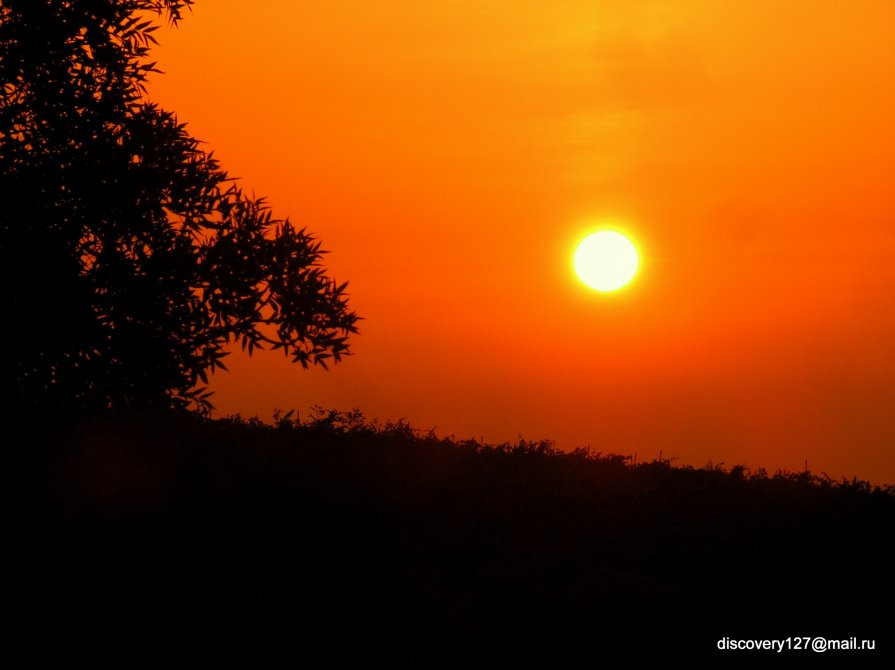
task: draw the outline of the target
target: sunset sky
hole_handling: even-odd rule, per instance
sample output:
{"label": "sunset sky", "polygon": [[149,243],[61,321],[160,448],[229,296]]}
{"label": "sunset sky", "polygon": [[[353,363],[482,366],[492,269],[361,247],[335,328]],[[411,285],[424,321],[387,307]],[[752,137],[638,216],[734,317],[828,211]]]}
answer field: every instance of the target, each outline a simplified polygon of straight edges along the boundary
{"label": "sunset sky", "polygon": [[[304,371],[278,353],[234,354],[214,381],[216,413],[271,416],[274,409],[359,408],[370,418],[407,419],[417,428],[489,441],[550,438],[560,447],[678,459],[677,464],[719,463],[801,470],[895,484],[895,3],[890,0],[655,0],[452,0],[424,3],[390,0],[274,1],[199,0],[177,30],[161,29],[153,56],[165,74],[151,78],[150,97],[178,115],[246,190],[267,198],[276,215],[309,228],[329,251],[325,265],[336,279],[349,282],[350,306],[363,317],[349,357],[329,371]],[[593,292],[575,277],[571,260],[577,240],[605,224],[626,231],[641,249],[641,271],[630,286],[610,295]]]}

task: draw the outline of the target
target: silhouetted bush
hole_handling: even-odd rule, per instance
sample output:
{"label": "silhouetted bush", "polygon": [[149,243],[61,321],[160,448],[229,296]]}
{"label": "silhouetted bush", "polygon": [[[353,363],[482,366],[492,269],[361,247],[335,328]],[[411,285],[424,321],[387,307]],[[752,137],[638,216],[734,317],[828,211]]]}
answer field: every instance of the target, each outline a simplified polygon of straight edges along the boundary
{"label": "silhouetted bush", "polygon": [[223,367],[226,345],[238,341],[246,351],[267,347],[281,350],[303,366],[337,360],[348,351],[347,336],[356,331],[357,316],[346,307],[345,284],[337,284],[322,271],[320,242],[288,221],[275,219],[262,199],[247,196],[174,115],[145,100],[145,82],[154,65],[146,60],[155,30],[147,16],[164,13],[176,24],[191,0],[1,0],[0,7],[0,255],[1,310],[15,349],[0,365],[3,397],[22,407],[90,409],[135,406],[208,405],[207,374]]}
{"label": "silhouetted bush", "polygon": [[674,467],[665,460],[633,465],[622,456],[584,450],[562,454],[545,441],[498,445],[439,437],[402,421],[381,425],[359,414],[317,409],[305,417],[279,412],[275,423],[232,418],[212,421],[186,415],[161,422],[154,419],[83,420],[51,435],[33,432],[28,496],[24,499],[26,537],[17,545],[25,560],[16,574],[26,593],[21,640],[53,639],[95,656],[112,648],[235,657],[242,653],[259,663],[268,653],[317,666],[380,662],[392,667],[501,667],[538,664],[554,667],[659,654],[666,657],[714,656],[720,637],[854,636],[877,639],[878,649],[891,643],[891,624],[876,606],[893,598],[895,495],[893,488],[802,473],[751,473],[744,467]]}

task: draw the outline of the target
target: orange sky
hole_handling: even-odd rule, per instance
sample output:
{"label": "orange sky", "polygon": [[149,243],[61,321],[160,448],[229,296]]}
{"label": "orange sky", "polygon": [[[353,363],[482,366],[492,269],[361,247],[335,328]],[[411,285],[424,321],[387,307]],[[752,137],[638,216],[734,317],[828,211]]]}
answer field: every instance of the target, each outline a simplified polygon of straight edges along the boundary
{"label": "orange sky", "polygon": [[[348,280],[352,307],[364,317],[351,357],[329,372],[304,372],[276,353],[230,359],[231,372],[215,378],[217,412],[270,417],[274,408],[355,407],[383,420],[404,417],[420,428],[490,441],[553,438],[562,449],[583,446],[650,459],[660,453],[700,467],[707,462],[801,469],[895,484],[895,3],[890,1],[766,0],[595,1],[487,0],[349,2],[200,0],[177,30],[161,30],[154,57],[166,74],[152,79],[150,96],[179,115],[248,190],[267,197],[275,212],[311,229],[330,251],[326,265],[338,280]],[[571,257],[575,241],[606,219],[624,227],[642,248],[642,270],[632,287],[608,296],[589,291],[572,276]]]}

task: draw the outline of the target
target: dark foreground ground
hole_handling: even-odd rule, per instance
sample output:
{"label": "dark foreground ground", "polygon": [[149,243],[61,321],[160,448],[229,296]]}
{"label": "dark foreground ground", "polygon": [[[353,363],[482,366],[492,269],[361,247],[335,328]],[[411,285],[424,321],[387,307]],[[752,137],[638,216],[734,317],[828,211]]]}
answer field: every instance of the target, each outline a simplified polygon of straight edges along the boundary
{"label": "dark foreground ground", "polygon": [[[733,470],[674,468],[660,461],[631,467],[621,458],[555,454],[546,442],[491,447],[415,436],[407,425],[373,427],[346,415],[322,415],[308,426],[282,420],[279,426],[179,417],[80,420],[55,427],[32,423],[9,478],[15,495],[10,598],[11,639],[35,661],[47,657],[108,661],[128,668],[138,660],[241,660],[250,668],[285,659],[285,667],[369,666],[381,660],[388,668],[601,667],[604,660],[635,656],[748,658],[753,666],[771,659],[771,652],[718,651],[718,640],[819,636],[876,640],[876,652],[839,652],[848,666],[893,652],[895,494],[860,482],[834,483],[803,474],[770,476]],[[831,659],[835,654],[790,650],[788,661]]]}

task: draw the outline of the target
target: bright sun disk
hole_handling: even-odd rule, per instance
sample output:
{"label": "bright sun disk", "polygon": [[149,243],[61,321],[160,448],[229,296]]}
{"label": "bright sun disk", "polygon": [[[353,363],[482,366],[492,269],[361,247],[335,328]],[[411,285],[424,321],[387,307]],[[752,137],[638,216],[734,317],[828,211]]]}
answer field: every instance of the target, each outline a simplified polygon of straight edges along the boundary
{"label": "bright sun disk", "polygon": [[597,291],[608,292],[617,290],[628,284],[637,273],[639,262],[638,254],[634,244],[625,236],[613,230],[602,230],[589,235],[577,246],[574,256],[574,267],[577,274],[584,283]]}

